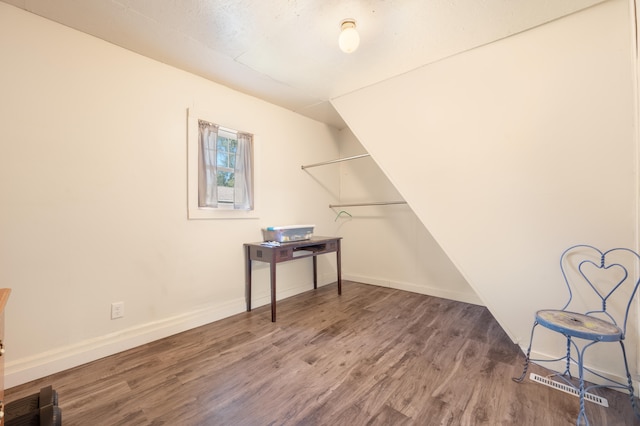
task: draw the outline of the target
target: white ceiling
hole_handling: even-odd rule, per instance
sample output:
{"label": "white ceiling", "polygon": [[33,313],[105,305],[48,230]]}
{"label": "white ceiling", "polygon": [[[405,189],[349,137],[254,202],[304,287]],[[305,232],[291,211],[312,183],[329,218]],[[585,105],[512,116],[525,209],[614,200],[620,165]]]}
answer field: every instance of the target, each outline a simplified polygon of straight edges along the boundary
{"label": "white ceiling", "polygon": [[[339,128],[346,126],[328,100],[447,57],[526,30],[598,3],[604,0],[0,0],[46,18],[95,36],[132,51],[204,77]],[[337,46],[340,23],[344,18],[355,18],[362,42],[353,54],[344,54]]]}

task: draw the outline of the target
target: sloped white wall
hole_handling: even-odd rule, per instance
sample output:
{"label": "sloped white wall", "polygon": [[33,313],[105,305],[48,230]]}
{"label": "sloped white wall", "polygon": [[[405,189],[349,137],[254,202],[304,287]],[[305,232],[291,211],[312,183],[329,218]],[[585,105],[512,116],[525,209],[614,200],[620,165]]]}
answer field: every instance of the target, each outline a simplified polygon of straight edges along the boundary
{"label": "sloped white wall", "polygon": [[[339,235],[344,236],[343,253],[343,274],[346,279],[471,303],[482,304],[478,297],[409,206],[405,205],[368,206],[335,208],[336,221],[339,225]],[[372,156],[330,165],[340,172],[340,203],[361,203],[385,201],[400,201],[402,197],[377,165]],[[367,152],[350,130],[346,129],[340,132],[340,156],[346,158]],[[393,142],[402,144],[402,136],[398,134]]]}
{"label": "sloped white wall", "polygon": [[[337,198],[339,174],[326,169],[316,172],[322,186],[301,172],[300,165],[339,156],[338,132],[312,120],[130,52],[0,2],[0,196],[0,286],[13,288],[6,312],[6,382],[8,387],[244,310],[244,271],[242,243],[261,240],[261,226],[315,222],[317,235],[336,233],[333,212],[325,206]],[[261,167],[261,217],[256,220],[187,220],[187,108],[210,113],[219,124],[255,133]],[[311,260],[305,259],[278,266],[278,296],[284,297],[312,288]],[[254,307],[268,302],[268,269],[258,264],[254,270]],[[335,281],[335,260],[318,258],[322,283]],[[125,318],[110,321],[110,303],[125,301]]]}
{"label": "sloped white wall", "polygon": [[[561,307],[567,296],[558,267],[558,258],[563,249],[575,243],[589,243],[606,249],[618,246],[636,248],[637,224],[637,154],[634,101],[635,93],[630,8],[626,0],[613,0],[524,33],[470,51],[333,100],[333,104],[355,134],[480,297],[514,341],[526,346],[534,311],[543,307]],[[612,353],[598,369],[620,373]],[[628,335],[631,361],[636,358],[637,330]],[[557,352],[549,339],[537,346],[542,353]],[[401,144],[388,142],[403,134]]]}

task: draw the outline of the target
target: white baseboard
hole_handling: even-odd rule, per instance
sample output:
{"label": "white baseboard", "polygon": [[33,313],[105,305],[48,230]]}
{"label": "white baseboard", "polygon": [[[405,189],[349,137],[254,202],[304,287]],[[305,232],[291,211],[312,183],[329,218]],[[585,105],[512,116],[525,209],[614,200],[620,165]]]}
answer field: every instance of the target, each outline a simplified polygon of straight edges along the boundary
{"label": "white baseboard", "polygon": [[465,293],[447,290],[447,289],[432,287],[410,283],[377,279],[375,278],[358,275],[343,274],[343,279],[368,284],[397,289],[410,292],[448,299],[477,305],[484,306],[484,304],[475,293]]}
{"label": "white baseboard", "polygon": [[[564,372],[567,363],[563,361],[552,361],[557,358],[544,353],[538,352],[532,349],[531,356],[530,354],[531,359],[544,360],[549,360],[537,363],[535,364],[555,372]],[[627,380],[626,376],[622,376],[618,374],[603,371],[597,368],[587,365],[591,370],[600,375],[620,383],[626,384]],[[598,376],[585,371],[585,380],[591,383],[606,386],[612,385],[610,383]],[[634,388],[636,397],[639,391],[639,383],[634,379]],[[578,377],[577,371],[577,367],[574,366],[571,371],[574,377]],[[615,388],[611,388],[615,390],[626,393],[625,389]],[[623,365],[622,357],[620,354],[620,365]],[[527,348],[521,348],[524,354]]]}
{"label": "white baseboard", "polygon": [[[113,333],[80,342],[41,353],[34,356],[5,363],[5,388],[9,388],[81,365],[93,361],[160,339],[226,318],[246,311],[245,298],[230,301],[223,304],[212,304],[193,311],[156,321],[136,326]],[[278,292],[278,299],[283,299],[310,290],[313,284],[307,284],[284,290]],[[255,294],[252,301],[252,307],[256,308],[270,303],[270,294]],[[329,284],[330,274],[319,276],[319,286]]]}

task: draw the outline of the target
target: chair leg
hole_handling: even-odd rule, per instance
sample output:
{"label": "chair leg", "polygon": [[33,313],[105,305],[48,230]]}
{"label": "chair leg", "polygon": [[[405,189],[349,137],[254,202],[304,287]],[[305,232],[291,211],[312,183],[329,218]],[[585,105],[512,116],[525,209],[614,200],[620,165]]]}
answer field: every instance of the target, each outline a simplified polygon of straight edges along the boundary
{"label": "chair leg", "polygon": [[589,421],[586,415],[585,406],[585,392],[584,375],[584,371],[583,362],[584,352],[589,345],[588,345],[582,349],[582,351],[577,350],[578,362],[579,386],[579,412],[578,416],[576,420],[576,425],[581,425],[581,418],[584,422],[584,426],[589,426]]}
{"label": "chair leg", "polygon": [[535,329],[539,322],[535,321],[532,327],[529,345],[527,351],[525,355],[525,361],[522,374],[518,377],[515,377],[511,379],[514,381],[520,383],[523,381],[527,373],[530,362],[530,356],[532,345],[533,338]]}
{"label": "chair leg", "polygon": [[640,413],[638,412],[638,408],[635,400],[634,391],[633,381],[630,374],[626,354],[626,350],[623,341],[620,341],[623,356],[624,364],[626,372],[628,384],[628,388],[630,401],[635,415],[640,420]]}
{"label": "chair leg", "polygon": [[573,378],[571,374],[570,368],[571,366],[571,347],[572,343],[571,336],[565,336],[567,339],[567,344],[566,363],[566,367],[564,372],[562,375],[571,379]]}

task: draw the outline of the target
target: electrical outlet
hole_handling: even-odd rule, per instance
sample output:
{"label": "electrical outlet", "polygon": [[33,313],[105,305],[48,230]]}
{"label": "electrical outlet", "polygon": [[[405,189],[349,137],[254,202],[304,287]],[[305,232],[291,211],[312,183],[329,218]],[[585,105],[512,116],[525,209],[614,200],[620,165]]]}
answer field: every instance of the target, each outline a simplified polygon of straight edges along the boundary
{"label": "electrical outlet", "polygon": [[111,305],[111,320],[124,317],[124,302],[120,301],[121,302],[113,302]]}

